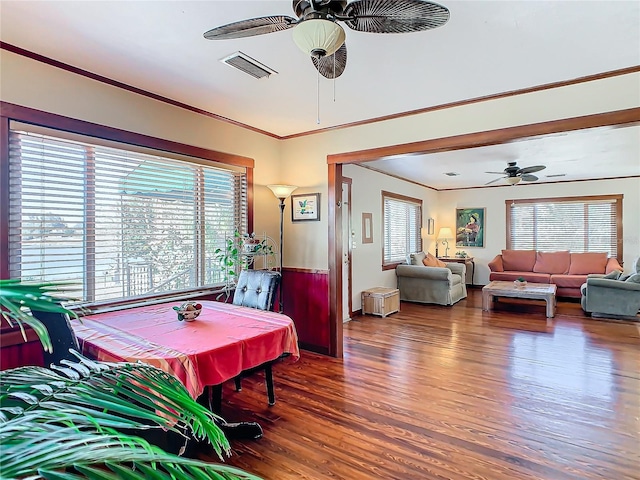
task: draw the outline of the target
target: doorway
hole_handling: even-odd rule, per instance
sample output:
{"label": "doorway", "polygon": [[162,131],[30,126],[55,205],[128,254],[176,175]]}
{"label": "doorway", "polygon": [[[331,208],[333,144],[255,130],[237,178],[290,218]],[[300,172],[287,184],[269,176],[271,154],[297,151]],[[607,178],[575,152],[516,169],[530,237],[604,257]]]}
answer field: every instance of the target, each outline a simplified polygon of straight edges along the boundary
{"label": "doorway", "polygon": [[350,321],[353,313],[352,284],[352,250],[355,245],[355,233],[353,229],[351,201],[352,202],[351,192],[352,184],[352,179],[347,177],[342,177],[342,230],[342,256],[343,260],[342,267],[342,317],[343,323]]}

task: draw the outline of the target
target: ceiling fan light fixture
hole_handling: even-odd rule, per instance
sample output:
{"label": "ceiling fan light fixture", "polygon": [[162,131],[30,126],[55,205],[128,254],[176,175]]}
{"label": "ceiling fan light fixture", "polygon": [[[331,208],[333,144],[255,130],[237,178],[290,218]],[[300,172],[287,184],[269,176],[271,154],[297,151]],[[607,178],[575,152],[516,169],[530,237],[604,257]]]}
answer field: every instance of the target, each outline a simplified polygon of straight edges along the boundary
{"label": "ceiling fan light fixture", "polygon": [[506,177],[505,179],[506,183],[511,184],[509,185],[514,185],[518,184],[521,180],[521,177],[517,176],[513,177]]}
{"label": "ceiling fan light fixture", "polygon": [[320,58],[324,56],[329,56],[336,52],[345,42],[346,35],[341,26],[334,22],[329,20],[317,18],[303,21],[294,28],[292,33],[293,39],[297,46],[306,54],[315,58]]}

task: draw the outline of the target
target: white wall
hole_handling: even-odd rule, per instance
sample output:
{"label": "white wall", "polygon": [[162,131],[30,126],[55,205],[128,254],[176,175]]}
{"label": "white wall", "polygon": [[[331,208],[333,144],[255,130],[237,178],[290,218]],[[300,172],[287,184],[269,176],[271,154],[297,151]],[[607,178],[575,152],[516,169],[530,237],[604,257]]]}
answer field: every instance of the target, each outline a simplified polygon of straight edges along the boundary
{"label": "white wall", "polygon": [[[322,211],[327,212],[327,155],[343,153],[503,128],[626,109],[640,106],[640,72],[584,83],[481,102],[392,120],[290,139],[283,142],[282,151],[282,167],[283,181],[301,186],[300,192],[321,192]],[[288,225],[285,231],[288,245],[294,247],[285,254],[285,265],[326,270],[328,263],[327,215],[323,213],[321,222],[308,222],[304,224]],[[464,195],[476,195],[468,200],[474,206],[478,203],[477,194],[459,192],[463,203],[468,203]],[[578,185],[570,189],[590,195],[588,184]]]}
{"label": "white wall", "polygon": [[[635,258],[640,257],[640,179],[620,179],[586,182],[573,182],[549,184],[521,184],[514,186],[438,192],[438,208],[436,227],[448,226],[455,230],[455,208],[486,208],[485,227],[485,248],[464,247],[465,251],[475,257],[476,269],[474,283],[487,285],[490,271],[487,265],[502,249],[506,248],[506,211],[505,200],[593,195],[608,195],[623,194],[623,256],[624,265],[630,266]],[[615,161],[615,152],[612,152],[612,161]],[[453,252],[457,251],[454,245]]]}
{"label": "white wall", "polygon": [[255,217],[254,230],[259,233],[265,231],[276,239],[279,234],[279,214],[278,201],[264,185],[280,182],[280,152],[281,142],[273,138],[177,107],[44,64],[0,49],[0,100],[77,119],[195,146],[253,158],[255,162],[254,176],[255,184]]}
{"label": "white wall", "polygon": [[[352,252],[352,274],[353,310],[361,309],[361,300],[360,293],[366,289],[379,286],[383,286],[396,288],[396,279],[395,270],[382,270],[382,233],[383,229],[382,208],[382,190],[423,200],[423,225],[426,225],[428,218],[435,217],[437,210],[437,192],[429,189],[354,165],[344,165],[342,175],[352,178],[352,203],[351,207],[352,225],[356,247]],[[373,244],[362,244],[362,213],[372,213],[373,221]]]}

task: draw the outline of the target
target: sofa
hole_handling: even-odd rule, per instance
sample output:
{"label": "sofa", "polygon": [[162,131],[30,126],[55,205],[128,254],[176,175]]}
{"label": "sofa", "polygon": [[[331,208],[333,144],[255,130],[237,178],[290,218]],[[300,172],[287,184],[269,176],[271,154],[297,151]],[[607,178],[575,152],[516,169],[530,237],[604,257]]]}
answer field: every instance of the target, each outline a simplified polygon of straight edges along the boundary
{"label": "sofa", "polygon": [[581,287],[587,280],[588,275],[593,274],[605,275],[617,270],[622,273],[623,269],[615,258],[609,258],[606,252],[597,252],[573,253],[568,251],[548,252],[543,252],[532,250],[502,250],[488,265],[491,271],[489,280],[513,281],[521,277],[529,282],[536,283],[557,284],[557,296],[564,297],[581,298]]}
{"label": "sofa", "polygon": [[422,261],[428,256],[423,252],[417,252],[408,256],[407,263],[396,267],[397,284],[400,294],[400,300],[413,302],[451,306],[460,300],[467,297],[467,293],[465,281],[466,275],[466,265],[459,263],[444,263],[444,266],[425,266]]}
{"label": "sofa", "polygon": [[586,313],[595,317],[599,316],[608,317],[636,317],[640,308],[640,257],[634,262],[632,274],[622,275],[621,272],[614,271],[604,277],[600,275],[590,275],[581,288],[582,295],[581,306]]}

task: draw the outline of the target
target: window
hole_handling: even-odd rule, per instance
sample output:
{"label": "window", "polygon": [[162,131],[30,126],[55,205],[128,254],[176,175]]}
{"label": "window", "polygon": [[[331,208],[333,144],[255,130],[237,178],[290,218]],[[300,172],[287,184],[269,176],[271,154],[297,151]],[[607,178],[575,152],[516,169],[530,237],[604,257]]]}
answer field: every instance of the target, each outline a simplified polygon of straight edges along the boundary
{"label": "window", "polygon": [[407,254],[418,251],[422,249],[421,237],[422,215],[422,200],[382,191],[383,205],[383,218],[384,222],[383,233],[383,266],[392,266],[404,262]]}
{"label": "window", "polygon": [[9,161],[10,200],[9,205],[9,268],[11,277],[34,281],[68,281],[80,287],[72,294],[88,305],[145,296],[156,296],[222,284],[224,275],[213,254],[237,228],[244,232],[247,227],[247,179],[244,169],[220,168],[203,162],[179,160],[163,152],[143,153],[125,145],[115,147],[24,131],[14,128],[9,133],[10,150]]}
{"label": "window", "polygon": [[555,251],[568,250],[572,252],[607,252],[610,257],[622,258],[622,195],[608,196],[574,197],[550,199],[510,200],[506,201],[508,225],[507,232],[507,248],[547,251]]}

